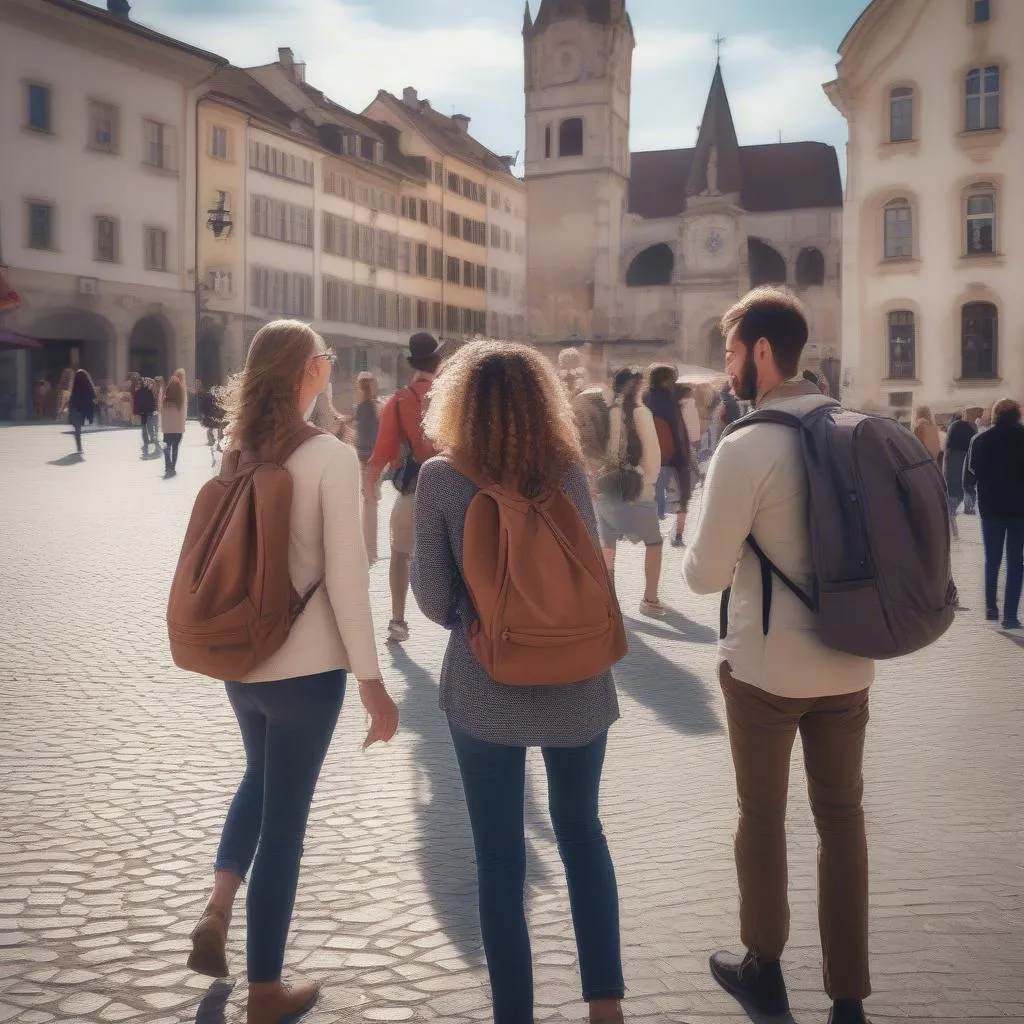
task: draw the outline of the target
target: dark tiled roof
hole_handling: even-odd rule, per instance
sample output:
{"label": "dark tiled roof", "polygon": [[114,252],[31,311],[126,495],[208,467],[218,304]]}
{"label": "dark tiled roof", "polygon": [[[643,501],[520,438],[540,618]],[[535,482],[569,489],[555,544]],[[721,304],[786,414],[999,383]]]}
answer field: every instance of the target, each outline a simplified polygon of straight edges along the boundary
{"label": "dark tiled roof", "polygon": [[[814,141],[739,147],[740,167],[742,178],[741,204],[749,212],[766,212],[810,208],[837,208],[842,206],[843,196],[837,154],[832,146]],[[632,153],[629,201],[629,211],[648,220],[678,216],[686,209],[686,186],[694,159],[695,149]]]}
{"label": "dark tiled roof", "polygon": [[103,7],[77,0],[42,0],[46,4],[83,16],[107,26],[155,43],[186,53],[198,59],[208,61],[218,65],[227,65],[227,58],[200,49],[146,27],[129,18],[111,14]]}
{"label": "dark tiled roof", "polygon": [[742,180],[738,142],[721,71],[721,65],[717,63],[702,120],[686,188],[687,195],[699,195],[707,189],[710,156],[714,147],[717,163],[717,191],[724,193],[738,192],[742,187]]}
{"label": "dark tiled roof", "polygon": [[512,176],[503,160],[468,134],[460,129],[453,119],[433,110],[428,100],[417,100],[416,106],[411,106],[387,91],[381,90],[378,96],[405,116],[430,142],[444,153],[457,157],[490,173]]}
{"label": "dark tiled roof", "polygon": [[261,85],[253,76],[243,69],[229,65],[218,70],[207,83],[208,95],[223,98],[243,107],[249,112],[284,127],[291,128],[298,122],[301,129],[312,132],[314,127],[301,115],[292,110]]}

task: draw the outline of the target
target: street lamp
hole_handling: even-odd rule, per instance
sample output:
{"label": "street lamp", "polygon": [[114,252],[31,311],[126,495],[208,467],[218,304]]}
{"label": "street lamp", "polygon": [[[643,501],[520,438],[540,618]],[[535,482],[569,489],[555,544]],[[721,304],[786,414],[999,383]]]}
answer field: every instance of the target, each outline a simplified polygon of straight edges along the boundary
{"label": "street lamp", "polygon": [[221,191],[214,207],[208,211],[207,227],[213,232],[215,238],[225,237],[231,233],[233,226],[230,214],[226,207],[226,195]]}

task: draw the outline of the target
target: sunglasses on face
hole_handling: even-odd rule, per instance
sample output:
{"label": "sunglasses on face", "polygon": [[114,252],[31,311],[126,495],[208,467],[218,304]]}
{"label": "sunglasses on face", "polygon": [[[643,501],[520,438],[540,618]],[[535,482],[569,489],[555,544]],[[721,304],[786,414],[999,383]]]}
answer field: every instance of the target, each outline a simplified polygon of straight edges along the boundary
{"label": "sunglasses on face", "polygon": [[314,359],[318,359],[322,358],[327,360],[332,365],[336,365],[338,357],[336,351],[332,348],[330,348],[313,356]]}

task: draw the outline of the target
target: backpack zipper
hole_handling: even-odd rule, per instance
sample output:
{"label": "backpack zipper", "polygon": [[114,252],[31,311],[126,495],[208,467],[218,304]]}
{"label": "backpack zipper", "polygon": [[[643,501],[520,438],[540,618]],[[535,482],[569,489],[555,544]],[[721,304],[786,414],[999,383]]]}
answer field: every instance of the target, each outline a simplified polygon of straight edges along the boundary
{"label": "backpack zipper", "polygon": [[611,623],[607,622],[599,626],[562,631],[532,630],[515,630],[507,628],[502,632],[502,638],[507,642],[522,646],[541,648],[549,648],[566,646],[581,641],[598,637],[611,631]]}

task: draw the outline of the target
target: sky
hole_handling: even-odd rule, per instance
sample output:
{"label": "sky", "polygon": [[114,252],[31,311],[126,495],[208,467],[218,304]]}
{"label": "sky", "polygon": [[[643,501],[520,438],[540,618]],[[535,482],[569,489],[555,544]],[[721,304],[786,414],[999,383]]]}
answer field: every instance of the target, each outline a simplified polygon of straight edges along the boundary
{"label": "sky", "polygon": [[[307,80],[338,103],[361,112],[381,88],[399,95],[405,86],[415,86],[441,113],[462,113],[472,117],[471,133],[499,155],[522,152],[524,127],[522,20],[525,0],[241,0],[133,0],[132,19],[223,56],[241,67],[274,62],[279,46],[291,46],[297,60],[307,63]],[[723,34],[722,67],[740,144],[816,140],[834,144],[843,162],[847,126],[823,94],[821,84],[835,77],[836,48],[868,0],[627,0],[636,35],[631,112],[631,149],[635,151],[693,146],[715,65],[714,35]],[[535,16],[541,0],[529,0]]]}

